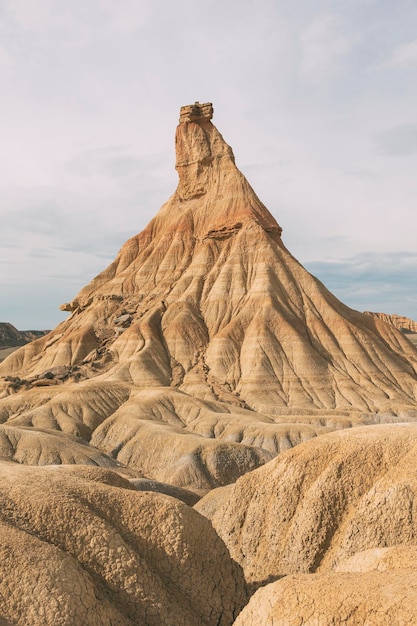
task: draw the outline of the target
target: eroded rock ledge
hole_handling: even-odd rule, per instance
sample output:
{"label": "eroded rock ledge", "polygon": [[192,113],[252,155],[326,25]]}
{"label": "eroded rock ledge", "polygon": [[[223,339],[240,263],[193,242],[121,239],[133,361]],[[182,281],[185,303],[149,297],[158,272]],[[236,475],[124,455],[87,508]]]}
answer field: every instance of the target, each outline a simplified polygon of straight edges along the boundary
{"label": "eroded rock ledge", "polygon": [[213,116],[213,107],[212,103],[208,103],[200,104],[197,100],[194,104],[181,107],[180,112],[180,123],[183,123],[199,121],[203,119],[211,120]]}

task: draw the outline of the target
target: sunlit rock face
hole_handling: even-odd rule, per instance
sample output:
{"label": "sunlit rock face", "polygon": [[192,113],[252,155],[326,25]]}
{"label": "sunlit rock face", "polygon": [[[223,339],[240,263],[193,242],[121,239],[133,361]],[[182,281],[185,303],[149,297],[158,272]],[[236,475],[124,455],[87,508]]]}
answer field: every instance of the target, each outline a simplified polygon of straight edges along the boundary
{"label": "sunlit rock face", "polygon": [[142,623],[151,626],[229,626],[247,601],[245,585],[241,569],[231,559],[223,543],[215,533],[209,522],[187,505],[174,498],[157,493],[136,491],[130,483],[113,472],[95,467],[66,466],[30,467],[0,461],[0,594],[0,624],[23,626],[134,626]]}
{"label": "sunlit rock face", "polygon": [[365,311],[366,314],[382,320],[392,325],[406,333],[417,334],[417,322],[409,318],[395,314],[378,313],[374,312]]}
{"label": "sunlit rock face", "polygon": [[194,506],[197,510],[211,519],[214,527],[226,543],[233,558],[242,565],[248,582],[257,585],[291,574],[326,572],[361,572],[376,569],[391,569],[395,564],[410,567],[414,560],[405,558],[406,546],[413,550],[417,547],[417,525],[415,516],[417,488],[417,423],[404,423],[359,427],[326,434],[287,451],[264,466],[242,477],[233,485],[211,491]]}
{"label": "sunlit rock face", "polygon": [[[96,463],[108,465],[108,458],[134,470],[138,475],[200,491],[227,484],[274,457],[279,452],[332,429],[382,421],[415,419],[417,404],[417,351],[401,333],[380,319],[361,314],[343,305],[293,258],[282,242],[280,227],[238,169],[232,151],[212,122],[213,105],[196,103],[182,108],[176,134],[176,167],[180,178],[177,190],[143,231],[125,243],[114,262],[63,307],[72,314],[48,335],[15,352],[0,365],[1,384],[0,419],[17,428],[55,430],[94,446]],[[64,438],[60,436],[58,458],[62,453]],[[76,453],[73,462],[80,462],[84,455]],[[52,458],[50,437],[47,458]]]}
{"label": "sunlit rock face", "polygon": [[302,444],[278,457],[263,467],[240,478],[236,484],[213,490],[196,504],[195,508],[208,517],[228,547],[233,558],[242,565],[247,580],[256,592],[236,621],[234,626],[254,626],[258,624],[340,624],[377,626],[395,624],[411,625],[417,623],[417,524],[416,520],[417,484],[417,423],[359,427],[328,434]]}
{"label": "sunlit rock face", "polygon": [[343,305],[293,258],[282,242],[280,227],[237,168],[232,151],[213,124],[211,103],[182,106],[176,137],[178,188],[144,231],[128,240],[113,263],[61,308],[71,315],[52,332],[20,349],[0,364],[0,624],[22,626],[127,625],[242,626],[248,624],[370,624],[417,623],[415,561],[416,538],[417,352],[404,334],[378,317],[361,314]]}
{"label": "sunlit rock face", "polygon": [[415,568],[398,569],[394,571],[382,572],[376,571],[357,574],[336,574],[290,575],[280,581],[270,584],[258,590],[232,626],[258,626],[262,624],[283,624],[290,626],[295,626],[299,624],[329,626],[340,624],[355,626],[362,624],[369,626],[390,626],[397,624],[412,626],[416,623],[417,613],[417,573]]}

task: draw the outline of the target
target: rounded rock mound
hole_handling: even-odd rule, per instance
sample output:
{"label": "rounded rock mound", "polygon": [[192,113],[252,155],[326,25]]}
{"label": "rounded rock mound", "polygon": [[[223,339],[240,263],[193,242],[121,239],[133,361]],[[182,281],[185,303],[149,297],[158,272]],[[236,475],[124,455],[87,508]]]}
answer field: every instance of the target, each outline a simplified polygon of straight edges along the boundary
{"label": "rounded rock mound", "polygon": [[238,480],[233,486],[213,491],[197,503],[195,508],[210,518],[216,530],[226,543],[233,558],[242,565],[248,581],[257,586],[288,574],[339,571],[356,573],[367,569],[372,561],[379,562],[381,549],[391,548],[389,570],[397,563],[396,551],[399,546],[407,546],[408,550],[417,547],[417,424],[408,423],[358,427],[324,435],[298,446]]}
{"label": "rounded rock mound", "polygon": [[162,494],[136,491],[129,482],[114,472],[100,468],[76,466],[29,467],[2,460],[0,467],[0,592],[1,599],[0,623],[22,626],[132,626],[137,624],[194,626],[227,625],[231,624],[247,600],[243,575],[239,566],[231,560],[224,544],[215,533],[209,521],[180,501]]}
{"label": "rounded rock mound", "polygon": [[262,624],[293,626],[307,625],[333,626],[337,624],[356,626],[363,624],[370,626],[415,626],[417,618],[417,583],[416,568],[389,572],[371,572],[359,574],[334,574],[292,575],[258,590],[234,623],[234,626],[258,626]]}

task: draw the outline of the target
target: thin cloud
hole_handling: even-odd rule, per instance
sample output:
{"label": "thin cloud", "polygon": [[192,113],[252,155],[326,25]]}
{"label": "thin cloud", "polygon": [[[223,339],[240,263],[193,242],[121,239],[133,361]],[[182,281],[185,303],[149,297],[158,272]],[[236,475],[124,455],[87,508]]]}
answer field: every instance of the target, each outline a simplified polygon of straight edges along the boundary
{"label": "thin cloud", "polygon": [[305,263],[306,268],[324,283],[326,287],[338,297],[342,302],[357,310],[371,310],[408,316],[412,319],[417,319],[417,297],[415,293],[415,269],[417,265],[417,253],[406,251],[387,254],[375,254],[365,253],[337,261],[315,262],[309,262]]}
{"label": "thin cloud", "polygon": [[358,168],[360,169],[357,169],[346,171],[346,174],[354,178],[366,180],[373,180],[377,179],[381,177],[382,176],[375,171],[363,168]]}
{"label": "thin cloud", "polygon": [[28,256],[33,258],[36,259],[48,259],[53,258],[54,255],[48,250],[44,249],[35,249],[31,250]]}
{"label": "thin cloud", "polygon": [[392,52],[391,58],[385,63],[385,67],[409,69],[417,69],[417,38],[415,40],[398,45]]}
{"label": "thin cloud", "polygon": [[408,156],[417,154],[417,125],[407,124],[403,124],[380,133],[376,135],[375,140],[377,148],[382,153],[392,156]]}
{"label": "thin cloud", "polygon": [[139,156],[129,153],[126,146],[108,146],[83,152],[75,156],[67,162],[67,169],[73,174],[84,177],[100,176],[106,178],[118,178],[139,175],[143,177],[147,176],[160,166],[164,156],[160,154],[156,155]]}
{"label": "thin cloud", "polygon": [[74,254],[85,254],[98,259],[103,259],[109,263],[114,260],[116,254],[123,244],[133,234],[129,233],[112,235],[109,233],[103,233],[100,237],[100,244],[102,247],[102,252],[93,245],[98,241],[91,234],[84,239],[78,241],[74,238],[73,240],[63,244],[54,246],[54,250],[58,253],[63,252]]}
{"label": "thin cloud", "polygon": [[[0,249],[10,249],[15,250],[23,247],[22,246],[22,245],[17,242],[16,239],[12,240],[10,238],[7,233],[3,232],[0,236]],[[3,257],[4,258],[0,258],[0,262],[5,263],[9,263],[10,261]]]}
{"label": "thin cloud", "polygon": [[312,83],[320,82],[333,77],[343,71],[343,64],[354,43],[354,38],[345,34],[343,21],[339,16],[326,13],[317,17],[300,34],[301,54],[300,74]]}

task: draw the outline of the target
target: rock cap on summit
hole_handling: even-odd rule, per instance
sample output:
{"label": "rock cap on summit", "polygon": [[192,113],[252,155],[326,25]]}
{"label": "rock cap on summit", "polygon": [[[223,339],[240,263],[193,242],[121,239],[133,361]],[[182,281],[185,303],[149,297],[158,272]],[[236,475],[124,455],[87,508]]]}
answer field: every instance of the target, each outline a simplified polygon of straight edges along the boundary
{"label": "rock cap on summit", "polygon": [[182,106],[180,110],[180,118],[179,122],[182,123],[198,121],[204,119],[211,120],[213,116],[213,107],[212,103],[208,103],[200,104],[197,100],[194,104]]}

